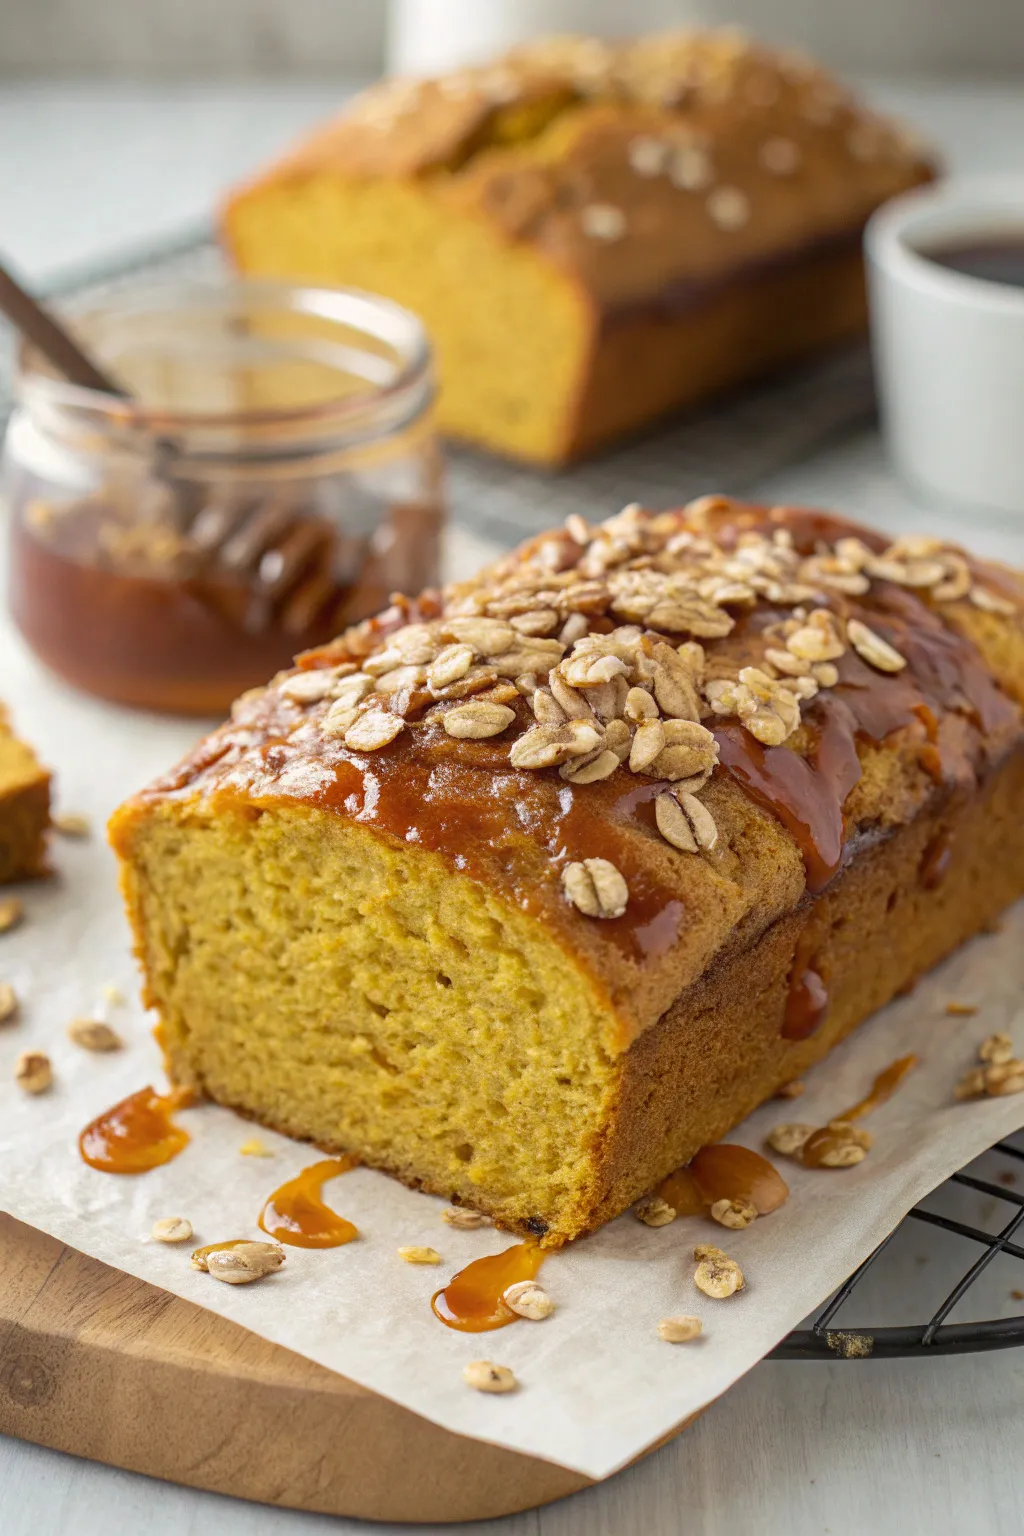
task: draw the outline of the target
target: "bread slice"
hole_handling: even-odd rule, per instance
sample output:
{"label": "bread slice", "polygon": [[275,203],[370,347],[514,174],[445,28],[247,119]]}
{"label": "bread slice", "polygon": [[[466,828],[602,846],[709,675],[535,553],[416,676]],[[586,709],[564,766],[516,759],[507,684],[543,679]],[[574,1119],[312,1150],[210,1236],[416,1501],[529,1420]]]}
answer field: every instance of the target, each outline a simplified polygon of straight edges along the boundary
{"label": "bread slice", "polygon": [[233,718],[172,773],[122,806],[110,824],[151,1005],[158,1009],[171,1075],[258,1120],[490,1213],[502,1225],[560,1243],[608,1219],[713,1140],[1024,891],[1024,591],[1011,573],[978,565],[937,540],[887,541],[836,518],[713,500],[656,517],[632,507],[596,530],[580,524],[533,542],[468,584],[392,607],[239,702]]}
{"label": "bread slice", "polygon": [[14,735],[5,709],[0,704],[0,884],[36,876],[46,872],[46,833],[50,823],[50,775],[41,765],[30,747]]}
{"label": "bread slice", "polygon": [[427,81],[389,80],[362,95],[331,123],[230,198],[221,219],[224,245],[239,271],[255,276],[363,288],[398,301],[422,317],[436,346],[441,382],[439,421],[444,432],[516,459],[555,466],[592,452],[656,419],[858,332],[866,323],[860,230],[878,203],[931,175],[929,160],[901,128],[873,114],[807,59],[767,50],[730,30],[663,35],[614,46],[586,39],[553,39],[521,49],[489,66]]}

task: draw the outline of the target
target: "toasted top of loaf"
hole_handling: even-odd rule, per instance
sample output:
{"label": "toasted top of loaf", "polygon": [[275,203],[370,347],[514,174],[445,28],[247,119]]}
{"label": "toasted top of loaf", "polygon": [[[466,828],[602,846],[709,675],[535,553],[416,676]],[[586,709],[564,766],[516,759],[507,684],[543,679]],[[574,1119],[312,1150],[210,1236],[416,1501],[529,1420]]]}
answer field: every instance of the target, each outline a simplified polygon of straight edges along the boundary
{"label": "toasted top of loaf", "polygon": [[825,886],[855,852],[910,821],[938,797],[969,791],[1024,737],[1024,586],[1013,572],[979,563],[939,540],[912,536],[895,541],[826,514],[710,498],[657,516],[632,506],[597,528],[571,517],[565,529],[535,539],[468,582],[393,605],[239,701],[232,717],[173,772],[119,811],[112,830],[123,850],[135,819],[160,806],[182,815],[244,814],[283,804],[314,807],[411,849],[428,850],[541,921],[606,990],[623,1023],[623,1042],[653,1022],[718,952],[753,942],[773,920]]}
{"label": "toasted top of loaf", "polygon": [[601,308],[627,305],[677,284],[727,276],[734,269],[856,233],[880,201],[932,175],[928,155],[904,128],[865,109],[829,74],[801,55],[767,50],[733,29],[654,35],[621,45],[574,37],[546,39],[508,54],[493,64],[428,80],[390,79],[365,92],[240,197],[257,193],[262,182],[301,181],[323,175],[358,181],[394,178],[419,180],[430,193],[483,217],[511,239],[529,241],[573,277]]}

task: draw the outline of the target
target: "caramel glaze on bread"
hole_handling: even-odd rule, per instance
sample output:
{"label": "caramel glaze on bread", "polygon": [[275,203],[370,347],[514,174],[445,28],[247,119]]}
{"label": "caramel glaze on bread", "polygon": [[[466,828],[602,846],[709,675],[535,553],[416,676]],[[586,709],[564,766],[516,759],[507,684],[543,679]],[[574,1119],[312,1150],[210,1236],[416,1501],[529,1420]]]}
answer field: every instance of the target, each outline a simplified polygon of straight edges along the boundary
{"label": "caramel glaze on bread", "polygon": [[1024,891],[1024,593],[1017,576],[934,539],[888,540],[827,514],[709,499],[657,516],[632,506],[596,529],[575,518],[459,586],[395,604],[239,702],[232,717],[172,773],[121,807],[111,823],[129,909],[173,1077],[268,1124],[361,1159],[555,1244],[609,1219],[750,1111]]}
{"label": "caramel glaze on bread", "polygon": [[869,214],[886,198],[931,176],[930,159],[902,128],[868,110],[808,59],[759,47],[734,30],[657,35],[618,46],[581,38],[549,39],[518,50],[492,65],[430,80],[388,80],[356,98],[338,118],[229,199],[221,222],[225,245],[240,271],[257,276],[360,287],[387,295],[421,315],[437,346],[442,386],[438,415],[443,430],[512,457],[555,465],[586,454],[661,416],[861,330],[866,317],[859,235]]}

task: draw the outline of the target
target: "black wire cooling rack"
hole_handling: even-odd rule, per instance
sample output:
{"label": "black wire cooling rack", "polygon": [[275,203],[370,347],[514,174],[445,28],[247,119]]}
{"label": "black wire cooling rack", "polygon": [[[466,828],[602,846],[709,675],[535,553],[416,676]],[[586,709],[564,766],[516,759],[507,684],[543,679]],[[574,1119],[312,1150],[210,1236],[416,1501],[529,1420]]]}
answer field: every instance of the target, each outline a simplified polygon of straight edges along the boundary
{"label": "black wire cooling rack", "polygon": [[[911,1210],[904,1219],[844,1283],[818,1313],[811,1328],[793,1331],[773,1350],[769,1358],[786,1360],[892,1358],[910,1355],[951,1354],[992,1350],[1024,1344],[1024,1316],[956,1323],[946,1321],[999,1254],[1024,1262],[1024,1246],[1012,1241],[1024,1225],[1024,1195],[1002,1179],[1015,1178],[1017,1167],[1024,1173],[1024,1146],[1012,1140],[998,1142],[986,1156],[1009,1160],[999,1183],[961,1170],[927,1198],[940,1203],[955,1189],[967,1189],[987,1197],[997,1215],[1003,1205],[1011,1212],[993,1232],[922,1204]],[[959,1277],[927,1322],[898,1326],[844,1328],[836,1326],[837,1315],[854,1297],[857,1287],[885,1254],[895,1238],[915,1222],[926,1224],[981,1250]],[[1011,1293],[1014,1298],[1024,1301],[1024,1270],[1020,1271],[1022,1289]]]}
{"label": "black wire cooling rack", "polygon": [[[863,429],[873,420],[874,402],[866,348],[855,348],[772,383],[743,393],[722,406],[559,475],[541,474],[455,449],[448,454],[449,505],[455,522],[505,546],[575,511],[594,519],[616,511],[624,501],[639,499],[652,506],[676,504],[709,490],[750,494],[767,475]],[[825,1304],[809,1328],[792,1331],[770,1354],[774,1360],[861,1360],[985,1351],[1024,1344],[1024,1315],[967,1322],[947,1321],[999,1255],[1024,1262],[1024,1195],[1013,1187],[1018,1170],[1024,1183],[1024,1139],[998,1142],[985,1157],[1006,1160],[993,1181],[962,1170],[914,1208]],[[836,1326],[841,1311],[864,1297],[857,1290],[891,1258],[893,1241],[904,1238],[915,1222],[938,1229],[976,1254],[926,1322],[897,1326]],[[123,285],[159,277],[216,272],[219,259],[207,226],[184,230],[179,236],[64,275],[45,295],[54,301],[99,298]],[[987,1198],[990,1218],[1006,1206],[1010,1213],[994,1232],[931,1206],[955,1204],[964,1189]],[[0,334],[0,423],[10,409],[10,338]],[[1024,1302],[1024,1270],[1012,1297]]]}

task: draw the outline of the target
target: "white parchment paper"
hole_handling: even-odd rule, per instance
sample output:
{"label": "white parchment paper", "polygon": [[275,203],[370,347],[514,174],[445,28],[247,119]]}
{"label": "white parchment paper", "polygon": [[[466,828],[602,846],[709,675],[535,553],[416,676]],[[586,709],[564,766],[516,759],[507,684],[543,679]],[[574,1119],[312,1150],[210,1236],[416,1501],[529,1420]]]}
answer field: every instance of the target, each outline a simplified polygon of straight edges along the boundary
{"label": "white parchment paper", "polygon": [[[1024,906],[1008,914],[1002,933],[978,939],[858,1032],[809,1078],[803,1099],[766,1105],[729,1138],[759,1148],[770,1125],[790,1118],[820,1123],[863,1095],[878,1070],[912,1049],[922,1064],[871,1122],[877,1145],[863,1165],[841,1172],[807,1171],[776,1158],[793,1191],[785,1207],[739,1234],[695,1218],[650,1231],[629,1215],[547,1261],[541,1276],[558,1307],[552,1319],[477,1336],[447,1331],[429,1312],[429,1295],[468,1260],[514,1241],[492,1230],[456,1232],[441,1223],[442,1203],[362,1169],[326,1185],[325,1198],[360,1227],[361,1238],[343,1248],[318,1252],[292,1248],[282,1272],[249,1287],[224,1286],[189,1268],[190,1243],[174,1248],[147,1241],[152,1222],[167,1215],[187,1215],[199,1244],[259,1233],[255,1220],[267,1194],[319,1155],[210,1105],[180,1113],[193,1142],[175,1162],[139,1177],[114,1177],[87,1168],[77,1156],[76,1136],[88,1119],[146,1083],[163,1084],[159,1059],[142,1009],[102,823],[117,801],[170,763],[197,735],[197,727],[108,709],[69,691],[44,673],[0,619],[0,694],[58,774],[59,803],[92,816],[96,830],[88,843],[55,842],[56,880],[23,889],[28,921],[0,939],[0,978],[12,981],[23,1000],[19,1021],[0,1030],[0,1208],[111,1265],[207,1307],[456,1431],[555,1461],[595,1478],[607,1476],[729,1387],[842,1281],[919,1198],[995,1140],[1024,1125],[1024,1096],[956,1105],[951,1092],[985,1034],[1007,1028],[1024,1049]],[[75,1047],[64,1036],[70,1018],[101,1010],[103,987],[114,982],[131,1000],[107,1015],[128,1042],[124,1052],[96,1057]],[[693,1286],[693,1244],[716,1241],[742,1263],[748,1289],[728,1301],[710,1301]],[[521,1390],[504,1397],[481,1397],[462,1384],[462,1365],[487,1357],[513,1367]],[[50,1094],[28,1099],[11,1082],[16,1055],[37,1046],[52,1056],[57,1080]],[[706,1336],[692,1345],[669,1347],[655,1333],[659,1318],[681,1312],[702,1316]],[[434,1245],[444,1258],[440,1269],[406,1266],[395,1254],[405,1244]],[[238,1148],[256,1132],[274,1157],[242,1157]],[[943,1010],[950,999],[979,1005],[977,1017],[950,1017]]]}

